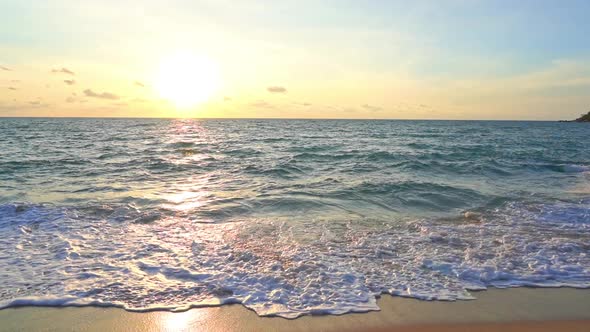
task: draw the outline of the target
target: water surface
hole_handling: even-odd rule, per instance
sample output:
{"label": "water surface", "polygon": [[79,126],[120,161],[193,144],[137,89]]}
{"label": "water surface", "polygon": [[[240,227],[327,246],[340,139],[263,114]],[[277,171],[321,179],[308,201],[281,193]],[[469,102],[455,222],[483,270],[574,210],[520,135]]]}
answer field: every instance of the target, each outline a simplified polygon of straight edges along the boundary
{"label": "water surface", "polygon": [[493,286],[590,287],[590,129],[586,124],[533,122],[283,120],[58,119],[3,119],[0,123],[0,307],[30,304],[59,305],[111,305],[133,310],[160,308],[180,310],[193,306],[240,302],[262,315],[278,315],[290,318],[312,313],[341,313],[377,309],[375,297],[383,293],[432,300],[472,299],[471,291]]}

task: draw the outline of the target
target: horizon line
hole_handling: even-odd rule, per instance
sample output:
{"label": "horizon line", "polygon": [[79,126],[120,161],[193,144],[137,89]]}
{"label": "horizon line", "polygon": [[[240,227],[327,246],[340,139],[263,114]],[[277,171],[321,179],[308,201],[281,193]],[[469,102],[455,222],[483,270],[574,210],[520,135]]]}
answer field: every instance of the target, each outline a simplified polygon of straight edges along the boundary
{"label": "horizon line", "polygon": [[141,117],[113,116],[109,117],[91,116],[4,116],[0,115],[0,119],[162,119],[177,120],[181,119],[204,120],[333,120],[366,121],[481,121],[514,122],[575,122],[570,120],[553,120],[519,119],[447,119],[425,118],[293,118],[271,117],[195,117]]}

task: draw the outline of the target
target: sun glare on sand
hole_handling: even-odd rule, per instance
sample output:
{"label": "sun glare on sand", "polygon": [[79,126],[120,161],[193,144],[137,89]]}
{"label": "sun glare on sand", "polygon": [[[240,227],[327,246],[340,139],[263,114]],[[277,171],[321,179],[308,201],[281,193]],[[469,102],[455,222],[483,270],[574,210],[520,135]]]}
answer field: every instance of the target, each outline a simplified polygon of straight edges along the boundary
{"label": "sun glare on sand", "polygon": [[160,65],[155,80],[154,85],[158,93],[164,98],[172,102],[178,107],[184,108],[195,106],[208,100],[216,91],[219,87],[220,83],[220,79],[216,63],[212,60],[206,57],[188,53],[177,53],[163,60]]}

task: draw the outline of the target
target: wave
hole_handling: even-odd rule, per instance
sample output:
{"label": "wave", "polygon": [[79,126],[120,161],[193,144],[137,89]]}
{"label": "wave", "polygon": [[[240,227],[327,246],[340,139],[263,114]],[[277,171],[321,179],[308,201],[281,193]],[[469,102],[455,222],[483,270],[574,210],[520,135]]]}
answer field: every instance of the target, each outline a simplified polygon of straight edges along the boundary
{"label": "wave", "polygon": [[583,173],[590,172],[590,166],[582,165],[577,165],[573,164],[571,165],[565,165],[561,166],[564,173]]}
{"label": "wave", "polygon": [[[461,300],[474,298],[470,291],[496,287],[590,287],[590,200],[535,202],[513,201],[494,207],[469,210],[452,218],[384,221],[371,219],[254,219],[218,224],[187,223],[175,218],[161,218],[149,223],[134,223],[142,213],[133,207],[78,209],[45,205],[1,204],[3,237],[0,241],[13,263],[1,262],[0,276],[7,286],[0,291],[0,307],[31,305],[65,306],[76,305],[116,306],[135,311],[159,309],[180,310],[198,306],[240,303],[261,315],[291,318],[309,314],[337,314],[377,310],[376,297],[383,293],[426,300]],[[42,279],[31,277],[48,266],[56,267]],[[20,270],[18,266],[26,260],[31,271]]]}
{"label": "wave", "polygon": [[559,124],[521,122],[236,120],[3,119],[0,123],[2,160],[0,164],[0,301],[2,306],[29,305],[115,305],[129,310],[180,309],[207,304],[241,303],[262,315],[276,315],[290,318],[310,314],[377,310],[376,297],[383,293],[429,300],[459,300],[472,298],[471,290],[489,287],[538,286],[588,287],[590,280],[590,205],[588,185],[590,158],[585,128],[572,127],[566,133]]}

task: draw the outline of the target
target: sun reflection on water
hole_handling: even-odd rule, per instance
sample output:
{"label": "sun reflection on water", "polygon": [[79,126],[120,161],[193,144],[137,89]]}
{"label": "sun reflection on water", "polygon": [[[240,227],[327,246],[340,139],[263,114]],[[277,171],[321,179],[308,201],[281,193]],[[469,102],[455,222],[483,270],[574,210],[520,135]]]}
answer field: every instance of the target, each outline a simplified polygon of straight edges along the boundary
{"label": "sun reflection on water", "polygon": [[163,207],[173,210],[185,212],[204,206],[207,202],[208,191],[203,190],[203,186],[199,186],[199,182],[192,182],[190,179],[186,181],[190,183],[190,190],[186,190],[186,191],[182,188],[177,188],[178,192],[173,193],[163,196],[169,203],[163,205]]}
{"label": "sun reflection on water", "polygon": [[208,189],[211,184],[211,172],[202,173],[201,168],[207,163],[206,159],[212,158],[207,151],[201,151],[200,146],[209,145],[212,139],[202,121],[193,119],[179,119],[171,122],[164,139],[169,149],[167,155],[163,157],[170,164],[183,165],[180,172],[187,173],[186,178],[166,183],[166,187],[162,187],[157,194],[158,198],[163,199],[162,208],[176,212],[177,217],[193,219],[194,213],[203,208],[212,201],[212,192]]}

